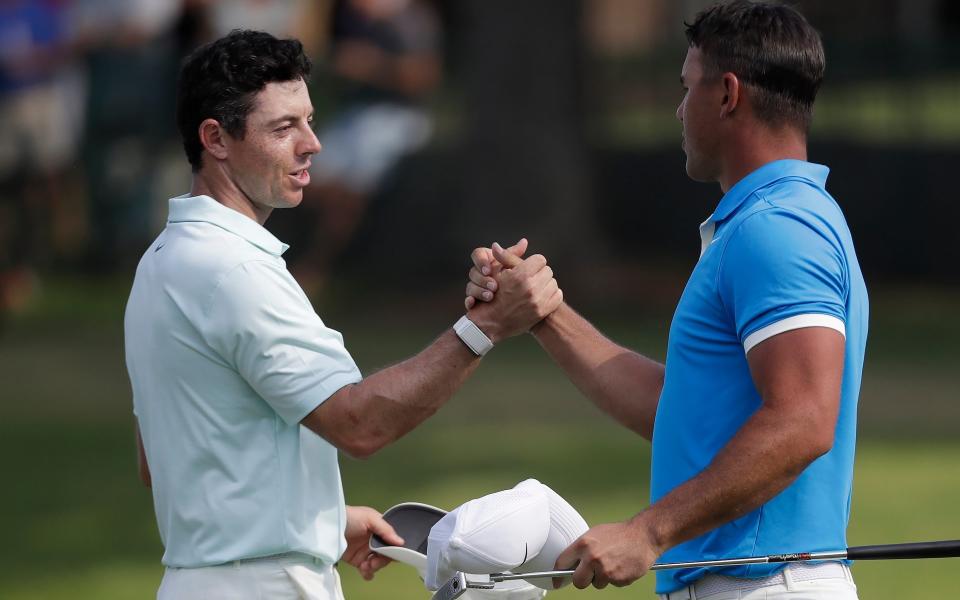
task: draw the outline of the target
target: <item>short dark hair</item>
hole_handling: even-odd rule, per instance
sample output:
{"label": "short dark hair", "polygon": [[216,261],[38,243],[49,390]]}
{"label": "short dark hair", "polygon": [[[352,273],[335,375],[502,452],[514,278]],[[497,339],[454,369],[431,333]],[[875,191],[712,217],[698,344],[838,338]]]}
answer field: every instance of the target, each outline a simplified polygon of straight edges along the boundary
{"label": "short dark hair", "polygon": [[301,43],[294,39],[280,40],[267,33],[247,30],[234,30],[224,37],[200,47],[187,57],[182,66],[178,83],[176,119],[188,160],[194,173],[201,169],[203,148],[199,138],[198,129],[203,120],[210,118],[217,120],[231,136],[242,139],[245,134],[247,116],[253,108],[254,96],[269,83],[308,79],[312,63],[305,54]]}
{"label": "short dark hair", "polygon": [[788,6],[773,3],[736,0],[726,4],[717,4],[699,13],[692,24],[684,22],[689,46],[698,48],[704,56],[704,64],[708,74],[733,73],[752,89],[753,106],[759,119],[773,125],[791,124],[807,131],[811,122],[814,102],[824,76],[825,60],[822,42],[818,33],[799,12]]}

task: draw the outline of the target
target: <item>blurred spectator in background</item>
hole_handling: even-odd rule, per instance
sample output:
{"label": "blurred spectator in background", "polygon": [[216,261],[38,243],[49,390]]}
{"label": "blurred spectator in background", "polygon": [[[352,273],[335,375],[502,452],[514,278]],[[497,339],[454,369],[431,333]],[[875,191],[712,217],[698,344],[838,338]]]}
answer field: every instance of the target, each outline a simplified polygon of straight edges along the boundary
{"label": "blurred spectator in background", "polygon": [[76,24],[87,51],[86,57],[89,92],[83,148],[84,171],[87,179],[90,233],[87,267],[94,272],[104,272],[121,265],[133,264],[152,235],[150,218],[155,194],[156,160],[162,147],[174,139],[172,96],[180,55],[176,26],[184,8],[183,0],[77,0]]}
{"label": "blurred spectator in background", "polygon": [[26,306],[34,292],[37,281],[34,268],[48,261],[52,252],[52,234],[58,216],[65,170],[74,157],[79,139],[84,93],[84,83],[71,59],[71,35],[67,10],[71,3],[65,0],[6,0],[0,4],[0,315]]}
{"label": "blurred spectator in background", "polygon": [[[304,206],[311,210],[306,252],[293,259],[292,268],[301,284],[310,293],[320,289],[333,261],[353,236],[370,201],[392,169],[403,156],[425,146],[432,133],[432,121],[423,104],[425,99],[438,85],[441,74],[441,28],[439,18],[433,6],[422,0],[342,0],[335,3],[330,21],[332,26],[330,66],[338,81],[336,111],[318,135],[324,150],[314,158],[311,173],[314,183],[306,190]],[[287,222],[276,224],[282,228],[292,225]]]}
{"label": "blurred spectator in background", "polygon": [[308,42],[316,37],[316,18],[313,12],[321,4],[314,0],[197,0],[206,5],[207,16],[211,32],[210,39],[217,39],[226,35],[235,29],[252,29],[269,33],[279,38],[305,38]]}

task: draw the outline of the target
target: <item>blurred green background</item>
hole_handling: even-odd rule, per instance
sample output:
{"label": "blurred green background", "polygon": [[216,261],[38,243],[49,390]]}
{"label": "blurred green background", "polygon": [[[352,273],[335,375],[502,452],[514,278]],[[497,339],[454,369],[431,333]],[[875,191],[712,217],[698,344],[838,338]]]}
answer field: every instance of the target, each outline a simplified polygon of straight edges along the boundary
{"label": "blurred green background", "polygon": [[[129,389],[123,364],[121,317],[128,281],[120,279],[92,284],[81,281],[54,281],[34,309],[9,323],[0,344],[4,402],[0,403],[0,469],[6,482],[0,501],[5,543],[0,544],[0,599],[15,600],[58,598],[120,599],[153,597],[161,575],[160,547],[149,493],[137,480]],[[532,476],[550,485],[579,509],[590,524],[626,518],[647,505],[649,445],[607,419],[585,401],[527,336],[498,346],[456,398],[421,428],[367,461],[341,460],[348,502],[385,508],[402,501],[420,501],[448,508]],[[956,319],[960,290],[926,289],[874,289],[872,325],[860,412],[861,420],[849,541],[851,545],[960,538],[960,444],[955,435],[960,409],[957,402],[960,320]],[[419,350],[459,314],[460,291],[451,285],[415,302],[398,292],[390,306],[344,293],[317,307],[329,325],[341,330],[360,367],[368,373]],[[858,563],[854,570],[864,600],[890,600],[927,595],[953,597],[958,560],[940,560]],[[666,307],[629,318],[611,317],[612,311],[584,311],[616,339],[655,357],[662,357],[669,313]],[[367,584],[348,565],[341,568],[348,599],[429,598],[413,569],[395,564]],[[630,588],[584,591],[568,588],[548,595],[552,598],[604,597],[608,598],[649,597],[651,580],[645,578]],[[395,310],[409,316],[401,325],[391,314]]]}
{"label": "blurred green background", "polygon": [[[337,65],[362,5],[421,11],[421,87],[405,101],[433,125],[429,140],[395,159],[371,193],[350,198],[318,187],[299,208],[273,215],[266,225],[292,247],[285,258],[326,322],[341,332],[365,374],[411,355],[459,317],[468,252],[477,245],[529,236],[532,249],[547,255],[570,302],[616,340],[662,359],[670,315],[700,246],[696,228],[721,197],[717,186],[692,183],[686,176],[675,109],[683,94],[678,79],[686,47],[682,25],[713,0],[129,0],[7,0],[0,3],[0,378],[0,600],[63,598],[106,600],[153,597],[163,571],[150,493],[137,482],[130,391],[123,360],[122,313],[137,259],[165,222],[167,198],[187,192],[190,175],[172,118],[177,64],[188,51],[238,26],[301,38],[315,63],[311,92],[325,153],[339,150],[322,136],[326,126],[357,107],[357,86]],[[960,218],[954,174],[960,161],[960,2],[952,0],[799,0],[794,3],[823,35],[828,67],[810,135],[810,159],[832,167],[827,186],[846,214],[871,295],[871,326],[859,416],[860,430],[849,541],[851,545],[960,538],[960,318],[960,248],[955,227]],[[528,337],[499,346],[454,400],[424,426],[369,460],[341,462],[349,502],[380,508],[411,499],[447,508],[534,476],[565,496],[592,524],[626,518],[647,505],[649,447],[589,406]],[[958,559],[861,563],[854,567],[863,600],[956,596]],[[348,600],[429,598],[412,569],[396,565],[365,584],[348,567],[342,570]],[[623,590],[557,591],[550,598],[650,598],[650,579]],[[353,202],[338,219],[325,212],[331,199]]]}

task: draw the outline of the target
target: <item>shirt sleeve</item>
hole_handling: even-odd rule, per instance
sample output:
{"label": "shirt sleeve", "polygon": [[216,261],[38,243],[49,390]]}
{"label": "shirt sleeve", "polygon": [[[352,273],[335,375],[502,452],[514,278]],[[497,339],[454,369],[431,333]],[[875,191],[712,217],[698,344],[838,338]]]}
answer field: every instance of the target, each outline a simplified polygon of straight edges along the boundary
{"label": "shirt sleeve", "polygon": [[242,263],[226,274],[216,284],[204,310],[208,320],[202,327],[206,340],[220,355],[289,425],[297,423],[334,393],[343,387],[361,380],[360,371],[344,346],[342,334],[325,326],[298,285],[283,267],[263,261]]}
{"label": "shirt sleeve", "polygon": [[735,322],[737,334],[746,352],[765,339],[788,330],[812,326],[830,327],[845,335],[847,284],[846,260],[839,242],[833,240],[829,230],[821,230],[790,210],[772,207],[749,216],[730,234],[720,264],[718,275],[718,287],[723,304]]}

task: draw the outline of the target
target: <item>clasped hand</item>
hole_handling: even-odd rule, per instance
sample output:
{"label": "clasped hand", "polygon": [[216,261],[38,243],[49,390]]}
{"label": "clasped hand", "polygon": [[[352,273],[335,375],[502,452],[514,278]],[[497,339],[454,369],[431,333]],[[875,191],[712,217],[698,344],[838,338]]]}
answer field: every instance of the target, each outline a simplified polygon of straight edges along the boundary
{"label": "clasped hand", "polygon": [[490,248],[477,248],[470,254],[473,265],[468,274],[465,304],[470,318],[495,342],[527,331],[559,307],[563,300],[563,294],[545,257],[537,253],[524,259],[528,244],[526,239],[522,239],[515,245],[506,250],[496,243]]}

